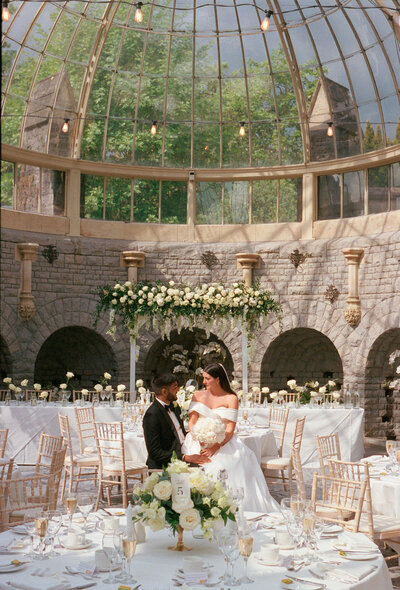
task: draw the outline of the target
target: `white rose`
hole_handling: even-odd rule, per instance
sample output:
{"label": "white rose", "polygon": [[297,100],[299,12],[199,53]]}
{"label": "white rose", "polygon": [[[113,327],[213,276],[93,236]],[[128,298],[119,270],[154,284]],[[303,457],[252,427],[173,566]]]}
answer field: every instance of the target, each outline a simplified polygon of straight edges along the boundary
{"label": "white rose", "polygon": [[239,383],[235,380],[234,379],[231,383],[231,387],[234,391],[235,390],[239,388]]}
{"label": "white rose", "polygon": [[82,389],[81,392],[81,393],[83,396],[87,396],[89,393],[90,392],[86,389]]}
{"label": "white rose", "polygon": [[153,489],[153,493],[158,499],[163,500],[167,500],[171,497],[172,491],[172,485],[170,481],[166,480],[162,480],[155,485]]}
{"label": "white rose", "polygon": [[112,305],[117,305],[118,301],[117,303],[117,299],[112,299],[111,301]]}
{"label": "white rose", "polygon": [[126,390],[126,386],[122,384],[118,384],[120,385],[117,385],[117,390],[118,392],[122,392]]}
{"label": "white rose", "polygon": [[47,398],[49,394],[48,393],[47,391],[42,391],[40,394],[40,398],[45,399]]}
{"label": "white rose", "polygon": [[341,395],[339,391],[334,391],[332,394],[332,395],[334,399],[338,399],[342,396]]}
{"label": "white rose", "polygon": [[323,386],[319,388],[319,393],[324,394],[326,393],[326,388],[327,387]]}
{"label": "white rose", "polygon": [[219,517],[221,510],[217,507],[212,507],[210,511],[211,515],[215,518]]}
{"label": "white rose", "polygon": [[140,394],[144,394],[146,393],[146,389],[144,387],[140,387],[139,386],[138,391]]}
{"label": "white rose", "polygon": [[3,382],[7,384],[11,383],[12,379],[9,377],[5,377],[3,380]]}
{"label": "white rose", "polygon": [[124,398],[124,393],[122,392],[117,392],[116,395],[116,399],[120,400]]}
{"label": "white rose", "polygon": [[254,386],[253,388],[252,386],[252,391],[256,394],[260,393],[260,388],[256,386]]}
{"label": "white rose", "polygon": [[99,393],[100,392],[103,390],[103,386],[101,384],[97,384],[94,386],[94,390]]}
{"label": "white rose", "polygon": [[292,379],[287,381],[287,384],[290,389],[294,389],[296,387],[297,383],[295,379]]}
{"label": "white rose", "polygon": [[108,380],[111,379],[111,375],[109,373],[105,372],[104,375],[104,379]]}
{"label": "white rose", "polygon": [[285,390],[279,390],[278,395],[282,397],[286,395],[287,393],[287,391]]}
{"label": "white rose", "polygon": [[33,388],[37,391],[39,391],[41,388],[41,384],[37,383],[36,382],[33,386]]}
{"label": "white rose", "polygon": [[9,385],[9,389],[13,391],[16,390],[16,386],[14,384],[10,383]]}
{"label": "white rose", "polygon": [[329,380],[328,382],[328,386],[331,387],[335,387],[336,385],[335,381],[333,380]]}
{"label": "white rose", "polygon": [[199,512],[193,508],[185,510],[180,514],[179,521],[180,526],[185,530],[194,530],[201,522],[201,518]]}
{"label": "white rose", "polygon": [[67,372],[66,375],[67,378],[70,379],[74,377],[74,374],[71,372]]}
{"label": "white rose", "polygon": [[165,519],[157,518],[153,518],[148,520],[147,520],[146,524],[150,527],[153,532],[156,532],[165,528]]}
{"label": "white rose", "polygon": [[263,387],[261,391],[262,391],[263,394],[268,394],[270,390],[269,389],[268,387]]}
{"label": "white rose", "polygon": [[67,384],[65,383],[61,383],[59,387],[60,389],[65,390],[67,388]]}
{"label": "white rose", "polygon": [[157,483],[159,478],[159,474],[157,473],[152,473],[145,481],[143,486],[144,490],[148,492],[152,492],[154,488],[154,487]]}
{"label": "white rose", "polygon": [[20,387],[16,386],[18,387],[15,387],[15,391],[16,393],[20,393],[22,391]]}
{"label": "white rose", "polygon": [[274,391],[276,392],[272,392],[270,395],[271,400],[272,399],[276,399],[277,395],[278,397],[278,392]]}
{"label": "white rose", "polygon": [[170,282],[169,280],[169,284],[171,287],[175,285],[175,283],[172,279]]}
{"label": "white rose", "polygon": [[138,379],[136,382],[136,387],[142,387],[143,385],[143,381],[142,379]]}
{"label": "white rose", "polygon": [[109,385],[105,387],[105,391],[112,391],[113,389],[111,385]]}
{"label": "white rose", "polygon": [[21,381],[21,386],[26,387],[28,384],[28,379],[25,379]]}
{"label": "white rose", "polygon": [[318,395],[319,394],[315,391],[311,391],[310,393],[310,397],[313,398],[317,397]]}
{"label": "white rose", "polygon": [[168,474],[170,475],[173,473],[184,473],[189,472],[189,467],[187,463],[183,461],[178,460],[170,463],[166,469]]}

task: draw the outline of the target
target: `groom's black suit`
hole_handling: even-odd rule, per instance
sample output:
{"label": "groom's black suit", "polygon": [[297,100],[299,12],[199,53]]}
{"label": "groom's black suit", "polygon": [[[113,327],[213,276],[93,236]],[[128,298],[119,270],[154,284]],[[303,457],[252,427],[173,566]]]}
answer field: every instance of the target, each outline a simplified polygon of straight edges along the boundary
{"label": "groom's black suit", "polygon": [[[177,432],[169,415],[168,408],[155,399],[146,412],[143,418],[143,428],[145,441],[148,453],[147,466],[151,469],[160,469],[169,463],[174,450],[179,460],[182,458],[181,444]],[[171,402],[169,408],[175,414],[181,426],[183,433],[186,434],[184,427],[179,408],[175,408]]]}

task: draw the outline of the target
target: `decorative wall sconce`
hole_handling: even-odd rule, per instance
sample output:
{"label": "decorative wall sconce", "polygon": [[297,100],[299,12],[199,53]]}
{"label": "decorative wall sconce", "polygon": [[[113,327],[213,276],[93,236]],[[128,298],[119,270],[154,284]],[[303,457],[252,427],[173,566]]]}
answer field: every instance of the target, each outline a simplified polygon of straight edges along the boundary
{"label": "decorative wall sconce", "polygon": [[218,260],[214,252],[207,250],[201,256],[201,262],[206,266],[208,270],[212,270],[212,269],[218,262]]}
{"label": "decorative wall sconce", "polygon": [[302,253],[296,248],[289,256],[289,258],[292,263],[295,267],[296,270],[300,265],[304,263],[307,258],[312,257],[312,255],[307,253]]}
{"label": "decorative wall sconce", "polygon": [[48,245],[43,248],[42,252],[42,256],[51,264],[57,259],[59,255],[57,250],[55,246],[53,245]]}
{"label": "decorative wall sconce", "polygon": [[253,268],[260,268],[260,264],[261,258],[260,254],[256,253],[239,253],[235,255],[237,260],[237,268],[243,270],[243,281],[246,286],[251,286],[252,282],[252,278]]}
{"label": "decorative wall sconce", "polygon": [[31,292],[32,288],[32,262],[36,260],[39,244],[33,243],[21,243],[15,245],[15,259],[21,262],[21,285],[18,292],[19,302],[18,310],[20,319],[23,321],[29,321],[34,315],[36,310],[34,302],[34,298]]}
{"label": "decorative wall sconce", "polygon": [[327,300],[332,304],[338,299],[340,293],[336,287],[332,284],[330,284],[327,288],[323,297]]}
{"label": "decorative wall sconce", "polygon": [[359,266],[364,253],[363,249],[359,248],[350,248],[342,250],[347,262],[348,268],[348,280],[349,290],[347,300],[347,305],[344,312],[344,316],[348,324],[353,327],[358,325],[361,319],[361,304],[359,296]]}

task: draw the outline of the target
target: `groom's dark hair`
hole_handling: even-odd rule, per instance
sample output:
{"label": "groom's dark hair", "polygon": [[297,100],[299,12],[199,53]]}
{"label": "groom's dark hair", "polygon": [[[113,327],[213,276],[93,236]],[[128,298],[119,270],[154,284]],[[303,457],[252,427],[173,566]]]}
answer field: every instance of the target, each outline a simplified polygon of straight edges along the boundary
{"label": "groom's dark hair", "polygon": [[158,395],[160,394],[163,387],[167,387],[171,385],[176,382],[177,382],[177,377],[171,373],[165,373],[160,376],[154,379],[153,382],[153,387],[157,396]]}

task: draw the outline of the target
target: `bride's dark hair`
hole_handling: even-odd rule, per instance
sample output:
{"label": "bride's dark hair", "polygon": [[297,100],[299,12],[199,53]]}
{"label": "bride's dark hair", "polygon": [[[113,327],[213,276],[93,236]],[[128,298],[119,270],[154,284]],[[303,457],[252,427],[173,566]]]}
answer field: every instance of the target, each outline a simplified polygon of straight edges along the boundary
{"label": "bride's dark hair", "polygon": [[204,372],[210,375],[214,378],[219,378],[219,382],[222,389],[228,393],[236,395],[235,391],[231,387],[229,379],[226,371],[222,364],[218,363],[211,363],[203,369]]}

